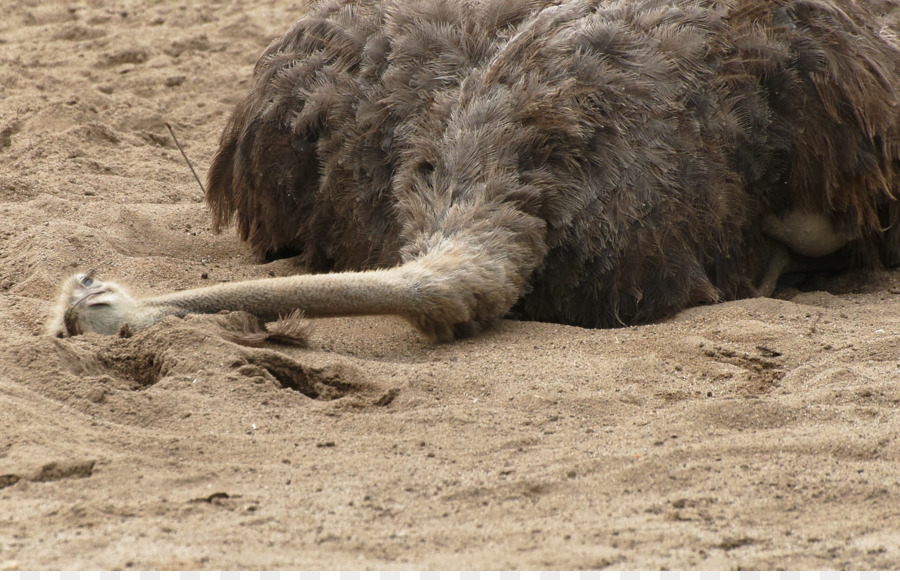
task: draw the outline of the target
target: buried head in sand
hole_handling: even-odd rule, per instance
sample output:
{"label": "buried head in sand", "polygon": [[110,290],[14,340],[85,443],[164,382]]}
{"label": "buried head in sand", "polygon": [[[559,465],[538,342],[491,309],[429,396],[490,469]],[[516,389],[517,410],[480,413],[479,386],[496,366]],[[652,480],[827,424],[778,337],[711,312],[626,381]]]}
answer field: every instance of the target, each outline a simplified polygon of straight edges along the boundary
{"label": "buried head in sand", "polygon": [[298,309],[310,316],[398,314],[436,340],[471,334],[510,313],[525,319],[598,327],[654,321],[692,305],[768,293],[791,257],[818,257],[840,250],[866,265],[900,263],[900,44],[878,15],[896,5],[882,2],[882,12],[847,0],[825,3],[798,0],[546,1],[407,2],[323,1],[266,50],[256,65],[252,90],[232,114],[209,172],[206,194],[216,229],[233,223],[258,259],[295,254],[311,274],[226,284],[134,300],[120,286],[79,273],[68,280],[48,330],[57,336],[144,328],[167,316],[241,309],[267,320]]}

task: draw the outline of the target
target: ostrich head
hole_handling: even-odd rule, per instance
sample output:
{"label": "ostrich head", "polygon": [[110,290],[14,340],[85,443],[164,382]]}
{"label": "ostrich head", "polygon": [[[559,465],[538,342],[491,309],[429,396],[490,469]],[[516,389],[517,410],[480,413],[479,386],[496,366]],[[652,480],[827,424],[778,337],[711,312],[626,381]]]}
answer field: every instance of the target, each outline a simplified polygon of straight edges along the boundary
{"label": "ostrich head", "polygon": [[92,274],[78,273],[67,279],[63,284],[57,305],[56,314],[50,323],[49,332],[56,336],[73,336],[87,332],[109,335],[116,334],[138,309],[138,304],[122,287],[113,282],[103,282],[94,278]]}

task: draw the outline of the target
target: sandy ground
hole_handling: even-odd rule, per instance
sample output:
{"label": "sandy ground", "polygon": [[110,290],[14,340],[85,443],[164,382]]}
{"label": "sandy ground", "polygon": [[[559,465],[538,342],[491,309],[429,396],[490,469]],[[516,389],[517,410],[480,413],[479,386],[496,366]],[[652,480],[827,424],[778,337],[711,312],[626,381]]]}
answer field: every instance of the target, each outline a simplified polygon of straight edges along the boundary
{"label": "sandy ground", "polygon": [[130,338],[87,336],[62,341],[41,335],[59,283],[69,272],[91,269],[145,294],[296,271],[290,261],[256,265],[231,231],[214,237],[200,191],[163,125],[171,121],[200,171],[205,171],[230,108],[243,93],[258,53],[302,13],[302,3],[142,0],[69,2],[4,1],[0,29],[0,562],[4,568],[477,568],[899,568],[900,552],[900,273],[850,274],[809,291],[698,308],[659,324],[613,331],[506,321],[479,338],[433,346],[399,320],[373,318],[317,320],[310,348],[249,348],[222,340],[209,317],[173,320]]}

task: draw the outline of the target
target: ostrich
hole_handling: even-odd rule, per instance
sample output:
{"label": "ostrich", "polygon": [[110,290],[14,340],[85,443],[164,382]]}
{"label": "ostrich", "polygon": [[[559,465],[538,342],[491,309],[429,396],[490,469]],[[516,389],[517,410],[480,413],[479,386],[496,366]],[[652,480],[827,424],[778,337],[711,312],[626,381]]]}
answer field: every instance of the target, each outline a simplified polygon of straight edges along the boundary
{"label": "ostrich", "polygon": [[438,341],[475,333],[504,315],[594,328],[650,322],[694,305],[769,293],[787,261],[797,257],[819,258],[840,250],[867,266],[900,265],[900,43],[888,23],[899,10],[896,0],[353,0],[323,0],[266,49],[255,67],[253,88],[231,116],[208,174],[207,199],[216,231],[233,224],[259,260],[295,255],[310,274],[224,284],[136,300],[116,284],[79,274],[67,279],[48,331],[59,336],[143,329],[168,316],[242,309],[267,320],[300,308],[309,316],[398,314]]}

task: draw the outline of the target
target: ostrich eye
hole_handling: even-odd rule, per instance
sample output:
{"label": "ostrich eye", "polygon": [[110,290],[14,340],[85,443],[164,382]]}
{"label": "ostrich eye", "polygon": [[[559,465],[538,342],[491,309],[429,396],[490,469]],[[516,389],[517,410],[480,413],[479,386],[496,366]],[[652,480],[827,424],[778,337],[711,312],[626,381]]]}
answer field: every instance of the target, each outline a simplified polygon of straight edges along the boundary
{"label": "ostrich eye", "polygon": [[90,277],[84,277],[82,281],[82,285],[85,287],[89,287],[93,284],[94,280]]}

